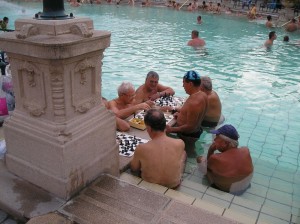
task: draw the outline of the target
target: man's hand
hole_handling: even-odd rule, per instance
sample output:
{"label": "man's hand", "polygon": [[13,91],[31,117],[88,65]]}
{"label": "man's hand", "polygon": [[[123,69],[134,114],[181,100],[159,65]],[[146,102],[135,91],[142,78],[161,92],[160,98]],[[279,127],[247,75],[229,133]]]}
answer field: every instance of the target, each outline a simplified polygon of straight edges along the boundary
{"label": "man's hand", "polygon": [[172,108],[171,106],[162,106],[160,109],[164,112],[171,112]]}
{"label": "man's hand", "polygon": [[150,106],[146,103],[141,103],[137,105],[137,110],[149,110],[150,108]]}
{"label": "man's hand", "polygon": [[157,93],[150,96],[149,99],[153,101],[159,98],[160,98],[160,94],[158,91]]}
{"label": "man's hand", "polygon": [[152,107],[156,104],[152,101],[150,100],[148,100],[144,103],[146,103],[151,107]]}
{"label": "man's hand", "polygon": [[170,125],[166,125],[166,131],[167,133],[171,133],[172,131],[172,127]]}

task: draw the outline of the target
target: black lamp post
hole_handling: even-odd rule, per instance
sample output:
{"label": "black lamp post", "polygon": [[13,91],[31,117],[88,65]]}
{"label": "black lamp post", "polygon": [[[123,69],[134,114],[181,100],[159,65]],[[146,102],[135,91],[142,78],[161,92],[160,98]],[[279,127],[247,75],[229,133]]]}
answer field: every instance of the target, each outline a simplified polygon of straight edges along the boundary
{"label": "black lamp post", "polygon": [[64,5],[64,1],[62,0],[43,0],[43,11],[40,15],[39,13],[35,15],[36,20],[37,19],[50,20],[60,20],[73,18],[73,16],[71,13],[70,16],[69,16],[65,14]]}

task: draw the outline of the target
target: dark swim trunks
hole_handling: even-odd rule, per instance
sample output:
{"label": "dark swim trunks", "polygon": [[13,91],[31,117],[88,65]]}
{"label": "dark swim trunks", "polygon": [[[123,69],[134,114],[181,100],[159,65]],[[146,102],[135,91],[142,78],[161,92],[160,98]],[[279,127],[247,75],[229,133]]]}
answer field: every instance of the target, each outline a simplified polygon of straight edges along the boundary
{"label": "dark swim trunks", "polygon": [[203,130],[201,127],[200,130],[196,132],[190,133],[180,133],[181,135],[185,137],[200,138],[201,134],[202,134]]}
{"label": "dark swim trunks", "polygon": [[201,124],[202,127],[207,127],[212,128],[217,126],[218,124],[218,122],[214,122],[208,121],[203,120]]}

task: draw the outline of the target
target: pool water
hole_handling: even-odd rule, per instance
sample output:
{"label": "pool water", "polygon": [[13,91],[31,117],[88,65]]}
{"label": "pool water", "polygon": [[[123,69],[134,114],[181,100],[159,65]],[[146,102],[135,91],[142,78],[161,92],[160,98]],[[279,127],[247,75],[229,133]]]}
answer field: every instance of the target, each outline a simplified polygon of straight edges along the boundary
{"label": "pool water", "polygon": [[[130,81],[137,87],[143,83],[146,75],[151,69],[159,73],[161,83],[173,87],[177,95],[186,96],[182,84],[182,77],[187,70],[194,69],[202,75],[210,76],[213,81],[213,86],[221,98],[226,123],[234,125],[240,133],[240,145],[249,146],[255,167],[255,172],[252,182],[252,186],[242,197],[274,206],[285,212],[300,216],[300,117],[300,62],[300,47],[292,44],[283,43],[283,37],[288,34],[291,41],[300,39],[300,32],[287,33],[281,28],[276,28],[277,38],[272,49],[263,48],[263,44],[268,37],[269,30],[262,23],[249,22],[243,17],[206,14],[202,12],[194,13],[173,10],[166,8],[149,8],[109,5],[86,5],[76,8],[71,8],[66,4],[66,13],[73,12],[75,17],[88,17],[93,19],[95,29],[112,31],[111,45],[105,52],[102,70],[102,95],[108,99],[112,99],[117,96],[117,87],[124,81]],[[0,1],[10,19],[9,28],[13,28],[13,23],[16,18],[20,18],[24,9],[23,16],[30,17],[42,9],[42,3],[9,3]],[[207,46],[203,49],[195,49],[185,46],[193,29],[200,31],[200,37],[205,39]],[[188,164],[190,171],[185,176],[191,180],[206,183],[198,173],[194,160],[190,159]],[[212,139],[211,134],[204,134],[198,144],[205,152]],[[203,25],[196,24],[196,18],[198,14],[202,15]]]}

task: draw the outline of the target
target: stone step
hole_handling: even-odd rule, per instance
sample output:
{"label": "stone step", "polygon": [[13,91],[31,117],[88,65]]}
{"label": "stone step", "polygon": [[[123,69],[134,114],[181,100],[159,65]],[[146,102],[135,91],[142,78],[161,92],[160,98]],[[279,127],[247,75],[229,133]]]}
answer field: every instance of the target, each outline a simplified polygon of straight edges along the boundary
{"label": "stone step", "polygon": [[224,224],[231,223],[239,223],[228,218],[205,211],[197,207],[175,200],[165,195],[160,194],[132,184],[108,175],[102,175],[99,179],[73,199],[64,205],[59,211],[63,215],[80,224],[89,223],[98,223],[113,224],[120,223],[124,224],[129,223],[161,223],[172,223],[176,224],[183,223],[220,223]]}
{"label": "stone step", "polygon": [[271,223],[269,224],[278,223],[282,224],[289,223],[300,223],[300,218],[297,211],[293,212],[286,211],[282,209],[270,206],[264,202],[261,202],[247,199],[240,196],[236,196],[207,186],[200,183],[196,183],[192,181],[186,180],[183,181],[178,192],[160,185],[148,183],[140,178],[127,173],[122,173],[120,178],[125,181],[147,189],[159,193],[169,196],[176,200],[195,206],[213,213],[227,217],[246,224],[265,223]]}

